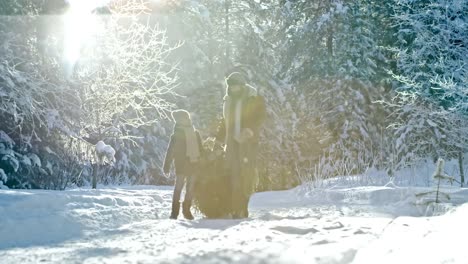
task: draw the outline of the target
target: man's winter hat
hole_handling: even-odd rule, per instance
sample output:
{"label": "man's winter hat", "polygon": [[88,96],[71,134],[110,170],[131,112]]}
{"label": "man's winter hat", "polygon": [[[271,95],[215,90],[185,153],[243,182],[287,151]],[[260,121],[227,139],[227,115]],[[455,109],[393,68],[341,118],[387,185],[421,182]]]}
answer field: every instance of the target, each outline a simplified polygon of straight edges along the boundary
{"label": "man's winter hat", "polygon": [[181,109],[177,110],[175,110],[171,112],[172,117],[175,122],[182,120],[189,120],[191,119],[190,114],[188,111]]}
{"label": "man's winter hat", "polygon": [[229,86],[238,85],[242,85],[240,86],[246,85],[246,81],[244,77],[241,73],[237,72],[232,72],[226,79],[226,84]]}

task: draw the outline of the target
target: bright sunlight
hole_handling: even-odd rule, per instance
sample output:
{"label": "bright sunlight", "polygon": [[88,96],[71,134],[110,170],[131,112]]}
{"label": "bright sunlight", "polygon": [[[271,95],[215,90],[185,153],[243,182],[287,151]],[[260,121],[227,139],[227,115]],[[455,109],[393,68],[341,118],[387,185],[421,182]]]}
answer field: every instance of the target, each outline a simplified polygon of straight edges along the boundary
{"label": "bright sunlight", "polygon": [[94,40],[92,36],[97,33],[100,28],[99,20],[94,12],[92,11],[109,1],[106,0],[102,1],[86,0],[68,0],[69,8],[63,19],[64,26],[65,30],[64,35],[64,58],[67,64],[72,67],[77,62],[80,57],[81,50],[84,45],[92,44]]}

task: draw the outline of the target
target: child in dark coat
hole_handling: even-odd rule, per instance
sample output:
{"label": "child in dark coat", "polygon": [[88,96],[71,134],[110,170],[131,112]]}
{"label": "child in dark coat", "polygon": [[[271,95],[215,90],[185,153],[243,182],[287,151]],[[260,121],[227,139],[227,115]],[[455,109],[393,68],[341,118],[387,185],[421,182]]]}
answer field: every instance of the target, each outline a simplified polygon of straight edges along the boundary
{"label": "child in dark coat", "polygon": [[180,199],[181,193],[186,181],[186,191],[183,206],[183,214],[185,218],[191,220],[194,218],[190,210],[192,199],[194,183],[200,161],[202,157],[202,153],[203,149],[200,135],[198,131],[194,129],[190,115],[186,110],[177,110],[172,112],[172,116],[175,123],[174,130],[170,140],[165,159],[163,169],[165,174],[169,173],[171,165],[174,162],[176,174],[175,186],[174,191],[172,205],[171,219],[177,219],[180,208]]}

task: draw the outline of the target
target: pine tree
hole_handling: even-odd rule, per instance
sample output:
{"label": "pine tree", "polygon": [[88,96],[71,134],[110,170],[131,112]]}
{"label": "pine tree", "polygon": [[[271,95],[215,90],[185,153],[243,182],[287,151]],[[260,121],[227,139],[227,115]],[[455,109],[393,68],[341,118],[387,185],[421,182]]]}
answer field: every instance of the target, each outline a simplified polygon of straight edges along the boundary
{"label": "pine tree", "polygon": [[397,70],[394,74],[394,78],[399,82],[398,88],[402,96],[416,95],[432,101],[449,111],[462,113],[466,115],[468,111],[467,86],[466,86],[468,70],[465,65],[468,59],[468,48],[466,44],[468,41],[467,20],[465,15],[468,11],[468,6],[464,0],[449,1],[443,0],[421,1],[408,1],[399,1],[395,8],[395,17],[394,24],[398,29],[397,40]]}
{"label": "pine tree", "polygon": [[[387,62],[386,53],[381,47],[387,36],[381,34],[381,29],[373,23],[383,16],[381,7],[370,1],[325,1],[321,2],[305,1],[283,1],[284,28],[289,42],[284,43],[285,51],[282,61],[284,68],[281,74],[307,98],[304,105],[297,105],[298,112],[302,113],[299,119],[306,120],[312,116],[316,126],[322,126],[322,134],[318,136],[318,142],[327,142],[323,149],[324,155],[329,157],[329,160],[359,160],[359,165],[354,172],[360,172],[364,169],[375,164],[374,152],[384,148],[381,138],[385,125],[385,108],[374,103],[384,98],[386,93],[382,80],[386,78],[384,68],[389,66]],[[388,26],[383,21],[381,25]]]}
{"label": "pine tree", "polygon": [[411,159],[426,158],[428,154],[435,158],[439,157],[454,158],[460,153],[466,151],[468,144],[466,138],[467,91],[466,86],[467,67],[462,66],[468,59],[468,51],[466,46],[467,38],[467,26],[466,17],[462,15],[468,11],[466,1],[453,1],[435,0],[431,1],[400,1],[393,6],[394,15],[393,23],[397,31],[394,47],[396,65],[393,69],[392,76],[396,83],[396,89],[397,93],[391,103],[393,124],[397,134],[396,149],[403,165]]}

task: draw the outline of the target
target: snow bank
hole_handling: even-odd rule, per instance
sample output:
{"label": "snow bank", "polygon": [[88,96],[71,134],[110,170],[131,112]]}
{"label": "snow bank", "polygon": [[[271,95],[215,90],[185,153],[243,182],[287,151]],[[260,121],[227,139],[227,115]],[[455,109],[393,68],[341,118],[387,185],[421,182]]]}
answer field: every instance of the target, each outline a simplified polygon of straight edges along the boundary
{"label": "snow bank", "polygon": [[[24,191],[0,190],[0,262],[7,264],[48,262],[57,263],[299,263],[438,263],[466,263],[467,257],[456,239],[468,236],[462,229],[468,215],[468,205],[464,204],[449,210],[447,214],[435,217],[412,217],[418,214],[418,207],[412,204],[411,198],[418,188],[387,186],[364,186],[342,187],[336,185],[332,188],[310,189],[306,186],[287,191],[258,193],[253,196],[249,205],[250,215],[248,219],[229,219],[209,220],[196,213],[194,221],[168,219],[172,194],[172,187],[137,186],[96,190],[87,189],[60,191]],[[468,200],[468,192],[465,188],[452,193],[460,202]]]}
{"label": "snow bank", "polygon": [[353,263],[444,263],[465,263],[468,259],[468,254],[465,243],[463,243],[468,235],[468,231],[465,227],[468,216],[468,204],[464,204],[448,213],[442,216],[427,218],[422,218],[400,217],[391,222],[385,229],[380,238],[358,252]]}
{"label": "snow bank", "polygon": [[[433,175],[436,168],[436,163],[426,160],[418,163],[413,166],[396,171],[392,178],[384,171],[371,168],[361,175],[344,176],[314,181],[307,184],[314,188],[333,188],[348,187],[371,186],[382,186],[389,185],[401,187],[430,187],[434,185]],[[445,162],[444,170],[445,174],[453,177],[457,180],[460,181],[458,160],[450,160]],[[468,171],[468,159],[464,164],[464,171]],[[458,187],[460,185],[456,183],[454,187]]]}
{"label": "snow bank", "polygon": [[[171,207],[172,187],[136,186],[93,190],[89,189],[79,189],[62,191],[30,191],[0,190],[0,259],[1,264],[50,262],[59,263],[295,263],[466,263],[468,253],[457,239],[461,241],[468,236],[464,223],[468,217],[468,189],[448,185],[442,186],[443,191],[450,194],[452,200],[433,206],[420,205],[415,195],[433,188],[425,183],[425,177],[431,177],[434,170],[428,165],[426,173],[421,169],[419,174],[411,179],[403,177],[404,173],[398,174],[391,183],[388,177],[380,172],[373,172],[367,175],[339,177],[323,181],[319,184],[306,184],[291,190],[253,194],[249,205],[250,217],[246,219],[230,219],[208,220],[195,212],[196,219],[192,221],[168,219]],[[450,174],[446,166],[445,173]]]}
{"label": "snow bank", "polygon": [[[370,169],[362,175],[344,176],[327,179],[321,179],[311,182],[307,182],[293,190],[296,200],[316,204],[334,204],[336,205],[351,204],[376,207],[379,211],[396,216],[412,216],[439,215],[445,213],[449,210],[468,201],[468,189],[460,187],[459,183],[455,183],[451,184],[447,182],[441,183],[441,191],[450,195],[450,200],[445,199],[442,204],[428,211],[427,205],[422,204],[433,199],[433,196],[425,197],[417,197],[418,194],[434,190],[436,185],[433,175],[438,165],[430,161],[423,161],[415,166],[403,169],[394,173],[393,177],[389,177],[385,171]],[[453,177],[459,181],[459,167],[457,160],[452,160],[445,163],[443,174]],[[274,203],[281,202],[272,197]],[[466,171],[468,171],[468,164],[464,166]]]}
{"label": "snow bank", "polygon": [[[418,166],[404,169],[395,173],[394,177],[390,178],[384,171],[370,170],[363,175],[345,176],[305,183],[291,190],[280,192],[268,192],[257,194],[251,202],[252,206],[256,206],[268,208],[298,206],[329,206],[352,207],[375,212],[391,217],[406,216],[421,216],[440,215],[468,201],[468,188],[462,188],[457,184],[442,183],[441,191],[449,195],[450,200],[445,199],[435,207],[428,207],[427,201],[435,200],[435,194],[428,197],[418,197],[418,194],[434,190],[436,185],[433,178],[436,164],[429,162],[422,162]],[[453,160],[446,163],[444,173],[450,175],[458,175],[458,162]]]}
{"label": "snow bank", "polygon": [[148,194],[152,188],[146,188],[139,191],[137,187],[132,190],[117,188],[102,190],[93,190],[43,191],[36,190],[32,191],[0,190],[0,248],[19,247],[57,243],[67,240],[92,235],[97,232],[116,228],[122,225],[145,219],[158,219],[164,205],[162,198],[153,194]]}
{"label": "snow bank", "polygon": [[468,188],[446,188],[442,190],[449,194],[451,199],[445,203],[441,203],[435,208],[428,212],[428,206],[421,203],[421,198],[417,198],[415,195],[432,189],[423,187],[398,187],[376,186],[347,187],[323,188],[310,188],[310,185],[303,185],[291,190],[276,192],[267,192],[255,194],[250,201],[250,206],[264,209],[281,207],[283,208],[305,206],[334,206],[344,208],[358,208],[362,211],[372,211],[389,217],[412,216],[439,215],[445,213],[451,209],[468,201]]}
{"label": "snow bank", "polygon": [[[283,258],[286,254],[291,258],[283,263],[435,263],[466,263],[468,252],[463,242],[468,235],[468,230],[464,227],[468,217],[468,189],[454,186],[445,186],[444,191],[450,194],[451,200],[444,203],[428,205],[419,204],[415,194],[427,191],[431,187],[398,187],[394,185],[380,186],[365,186],[347,187],[340,184],[350,180],[350,176],[331,180],[330,188],[313,188],[308,184],[286,191],[257,193],[252,198],[250,207],[260,209],[264,214],[260,219],[270,221],[280,221],[281,225],[273,229],[292,236],[312,234],[317,238],[325,230],[337,230],[323,235],[323,247],[312,249],[321,242],[312,246],[306,247],[295,244],[295,250],[283,249]],[[312,223],[321,222],[322,215],[334,215],[339,220],[327,227],[303,226],[299,228],[292,223],[314,217],[318,217]],[[333,237],[339,230],[346,231],[353,225],[361,227],[353,229],[352,243],[348,244],[347,234],[341,233],[341,238]],[[370,233],[374,233],[373,238],[360,237]],[[310,262],[304,261],[300,256],[316,260]],[[430,217],[424,215],[439,215]],[[303,261],[296,261],[299,257]],[[374,232],[368,232],[372,228]]]}

